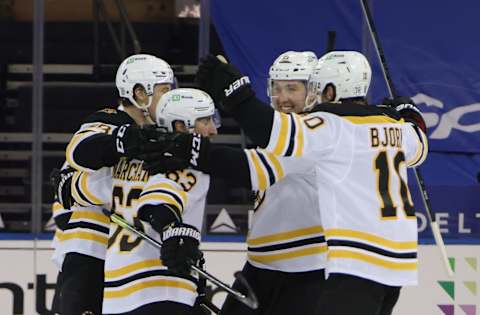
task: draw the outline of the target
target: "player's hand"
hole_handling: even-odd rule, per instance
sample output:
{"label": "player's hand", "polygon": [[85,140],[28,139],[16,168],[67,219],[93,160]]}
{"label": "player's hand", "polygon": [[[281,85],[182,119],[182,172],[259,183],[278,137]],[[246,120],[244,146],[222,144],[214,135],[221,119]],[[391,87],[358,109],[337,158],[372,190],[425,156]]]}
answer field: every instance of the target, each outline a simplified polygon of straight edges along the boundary
{"label": "player's hand", "polygon": [[195,80],[201,89],[205,90],[213,99],[216,105],[220,106],[224,110],[228,112],[232,110],[246,99],[254,95],[254,93],[251,87],[249,78],[241,74],[241,73],[236,67],[231,64],[228,64],[223,56],[216,57],[209,55],[201,60]]}
{"label": "player's hand", "polygon": [[154,128],[147,126],[143,128],[137,125],[124,124],[116,128],[112,134],[117,152],[121,156],[125,156],[131,159],[136,158],[145,152],[159,151],[163,148],[162,143],[156,140],[159,134],[166,133],[156,128]]}
{"label": "player's hand", "polygon": [[168,269],[174,273],[189,274],[191,265],[196,265],[197,263],[202,257],[201,251],[199,250],[199,246],[201,238],[200,232],[193,226],[183,223],[178,222],[166,227],[163,231],[162,236],[161,259],[164,266],[168,267]]}
{"label": "player's hand", "polygon": [[419,127],[424,132],[426,132],[426,125],[422,115],[420,111],[417,106],[411,98],[402,96],[399,96],[392,99],[390,98],[385,98],[382,103],[393,108],[400,114],[402,118],[413,123]]}
{"label": "player's hand", "polygon": [[69,210],[74,205],[74,200],[71,194],[71,186],[73,175],[75,174],[76,170],[70,167],[66,167],[68,168],[61,170],[57,169],[53,169],[50,175],[50,181],[54,189],[55,195],[56,200],[61,204],[63,208]]}
{"label": "player's hand", "polygon": [[139,157],[144,161],[144,169],[148,170],[150,174],[163,173],[170,171],[184,169],[190,167],[207,173],[208,165],[208,153],[210,141],[207,138],[195,133],[190,134],[184,133],[164,133],[159,141],[163,143],[163,147],[160,151],[152,152],[147,152]]}

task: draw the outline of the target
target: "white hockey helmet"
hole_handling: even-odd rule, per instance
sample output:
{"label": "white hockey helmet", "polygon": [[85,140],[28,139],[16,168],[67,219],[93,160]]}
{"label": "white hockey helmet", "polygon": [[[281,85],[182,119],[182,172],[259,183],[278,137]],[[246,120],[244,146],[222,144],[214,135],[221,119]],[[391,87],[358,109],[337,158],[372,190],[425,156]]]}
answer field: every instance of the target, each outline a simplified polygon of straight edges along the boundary
{"label": "white hockey helmet", "polygon": [[364,55],[356,51],[333,51],[326,54],[320,58],[310,77],[308,87],[308,95],[307,100],[309,100],[307,107],[313,106],[315,102],[322,102],[319,98],[326,86],[330,84],[334,86],[336,94],[335,100],[350,98],[365,97],[367,94],[371,80],[372,71],[368,61]]}
{"label": "white hockey helmet", "polygon": [[267,94],[272,97],[272,85],[274,80],[299,80],[307,82],[317,62],[317,57],[315,53],[310,51],[305,51],[301,52],[295,51],[288,51],[278,56],[270,68],[269,73],[268,89]]}
{"label": "white hockey helmet", "polygon": [[191,132],[195,126],[196,119],[209,117],[215,115],[215,107],[212,98],[205,92],[201,90],[190,88],[177,88],[166,93],[161,97],[156,108],[155,121],[159,127],[164,127],[169,132],[174,132],[174,121],[182,121]]}
{"label": "white hockey helmet", "polygon": [[[173,71],[168,63],[157,57],[146,54],[137,54],[126,58],[120,65],[117,71],[116,78],[116,85],[119,92],[119,96],[123,98],[127,98],[130,102],[140,109],[145,110],[151,105],[155,84],[174,84],[174,76]],[[135,101],[133,88],[138,84],[141,85],[145,90],[149,98],[148,103],[142,106]]]}

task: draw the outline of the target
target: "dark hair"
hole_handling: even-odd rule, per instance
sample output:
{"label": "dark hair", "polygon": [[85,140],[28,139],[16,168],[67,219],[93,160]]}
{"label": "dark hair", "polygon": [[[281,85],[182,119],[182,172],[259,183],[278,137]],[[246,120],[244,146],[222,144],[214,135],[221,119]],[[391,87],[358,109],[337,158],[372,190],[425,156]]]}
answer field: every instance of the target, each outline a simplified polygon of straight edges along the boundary
{"label": "dark hair", "polygon": [[[126,107],[133,106],[135,105],[127,98],[122,98],[124,97],[120,98],[119,97],[118,103]],[[140,84],[135,84],[132,90],[134,92],[138,88],[140,88],[144,90],[143,86]],[[134,99],[135,98],[135,94],[133,94]]]}

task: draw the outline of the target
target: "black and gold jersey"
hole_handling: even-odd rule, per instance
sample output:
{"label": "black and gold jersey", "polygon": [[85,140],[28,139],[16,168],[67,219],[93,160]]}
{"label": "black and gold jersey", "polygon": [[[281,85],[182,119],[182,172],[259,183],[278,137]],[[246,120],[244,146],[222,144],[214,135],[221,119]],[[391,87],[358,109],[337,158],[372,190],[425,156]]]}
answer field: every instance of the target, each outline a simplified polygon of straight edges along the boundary
{"label": "black and gold jersey", "polygon": [[104,166],[113,166],[119,159],[112,136],[111,136],[114,129],[123,124],[135,124],[135,121],[125,112],[119,109],[112,109],[108,108],[96,112],[88,117],[80,127],[78,131],[74,134],[67,147],[66,154],[66,160],[70,166],[78,170],[90,173]]}
{"label": "black and gold jersey", "polygon": [[[295,174],[313,176],[324,235],[328,246],[326,272],[351,274],[389,285],[399,286],[417,284],[417,226],[414,208],[408,187],[407,168],[421,164],[426,157],[428,149],[427,138],[419,129],[405,121],[389,108],[351,104],[324,104],[308,114],[300,115],[275,112],[269,141],[264,151],[259,154],[247,153],[253,188],[261,190],[276,186],[275,182]],[[303,212],[302,201],[291,211]]]}

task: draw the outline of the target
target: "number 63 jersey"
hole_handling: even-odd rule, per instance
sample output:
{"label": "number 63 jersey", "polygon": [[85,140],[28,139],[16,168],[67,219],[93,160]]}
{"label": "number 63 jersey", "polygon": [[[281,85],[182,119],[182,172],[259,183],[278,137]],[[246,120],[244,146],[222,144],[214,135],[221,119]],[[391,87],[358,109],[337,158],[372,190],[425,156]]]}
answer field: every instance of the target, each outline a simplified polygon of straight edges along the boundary
{"label": "number 63 jersey", "polygon": [[[160,260],[160,250],[128,231],[112,223],[110,230],[109,241],[105,265],[105,283],[103,307],[103,313],[113,314],[128,312],[150,303],[165,301],[172,301],[193,306],[197,295],[196,279],[189,276],[181,276],[170,273]],[[207,192],[209,185],[209,176],[194,170],[186,170],[150,176],[147,171],[142,169],[143,162],[136,160],[127,160],[122,158],[118,164],[113,168],[113,209],[116,214],[123,216],[129,223],[156,240],[160,242],[160,236],[148,223],[141,221],[137,218],[138,209],[145,205],[173,204],[183,211],[182,217],[184,222],[193,225],[201,230]]]}
{"label": "number 63 jersey", "polygon": [[[301,173],[307,170],[314,175],[320,213],[328,248],[326,274],[335,273],[350,274],[392,286],[413,285],[417,283],[417,224],[414,207],[408,187],[407,168],[421,164],[427,155],[427,140],[425,135],[413,125],[406,122],[390,109],[382,107],[343,103],[339,104],[322,104],[316,111],[303,116],[275,112],[269,144],[265,149],[279,157],[277,167],[282,169],[283,174]],[[269,169],[274,169],[274,165],[259,165],[248,156],[253,188],[265,188],[273,183],[260,176]]]}

